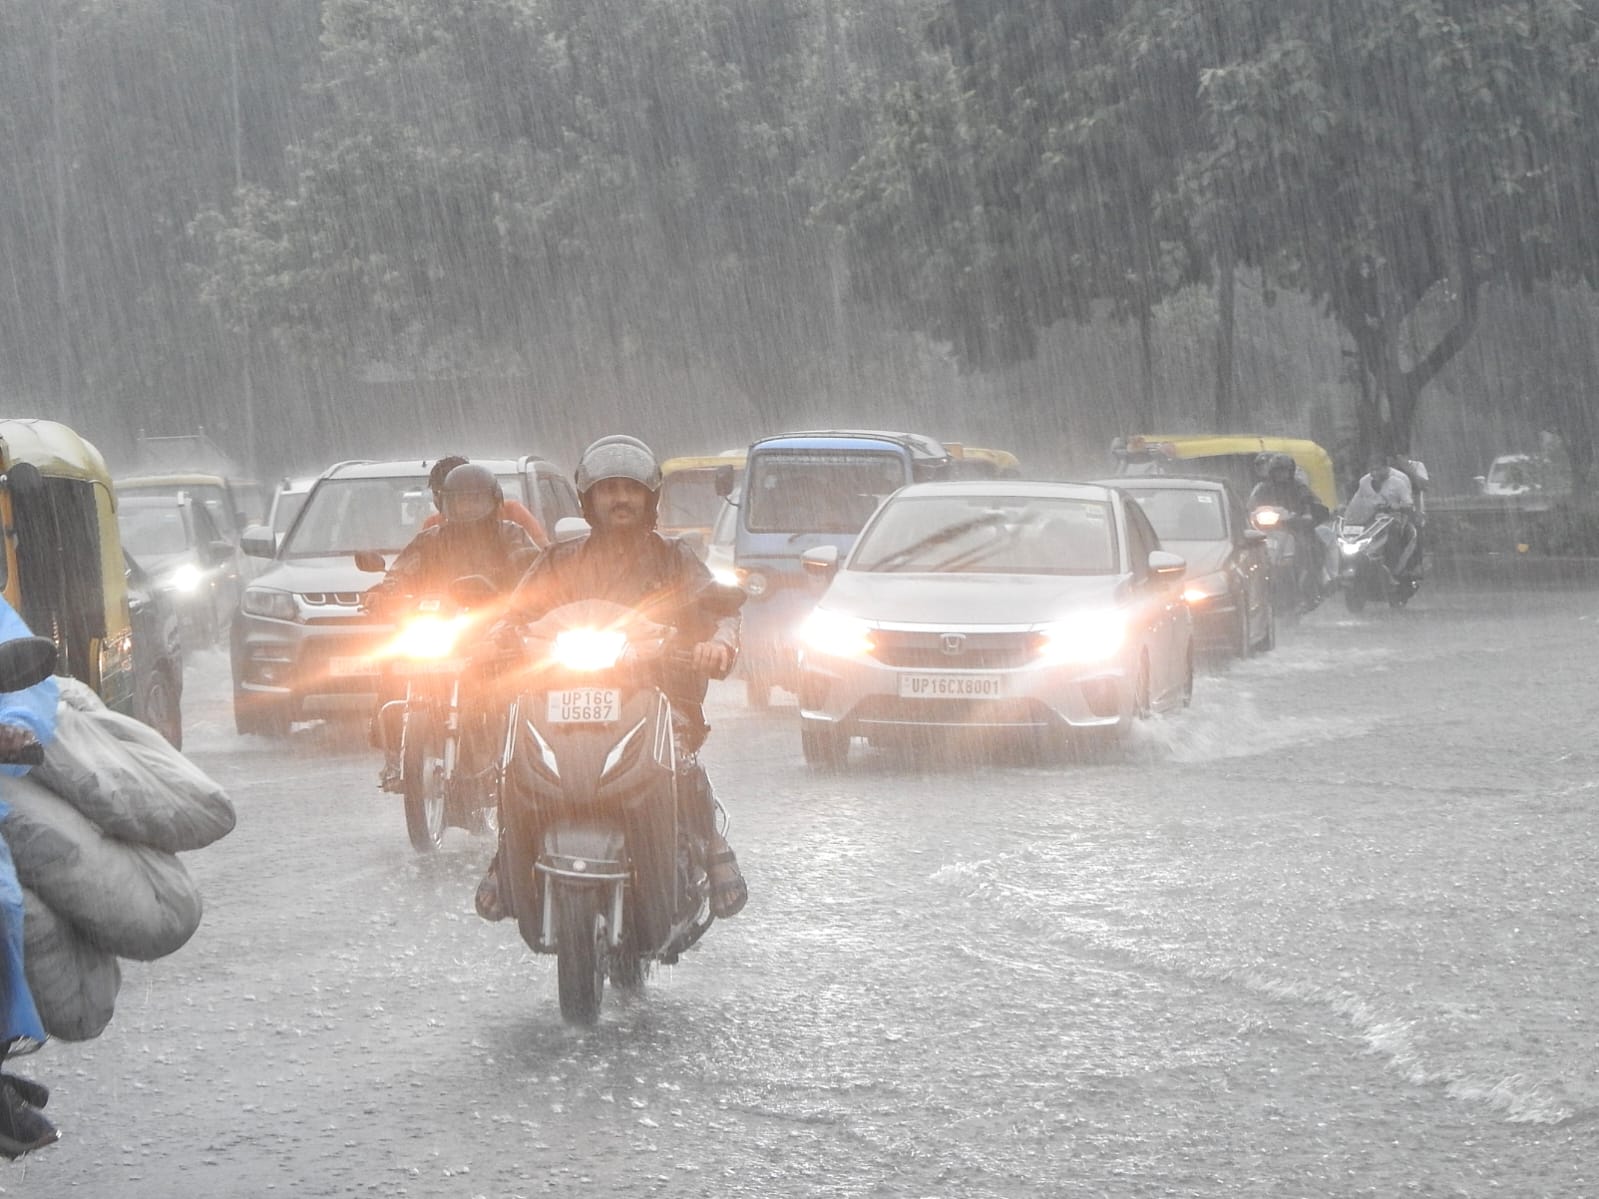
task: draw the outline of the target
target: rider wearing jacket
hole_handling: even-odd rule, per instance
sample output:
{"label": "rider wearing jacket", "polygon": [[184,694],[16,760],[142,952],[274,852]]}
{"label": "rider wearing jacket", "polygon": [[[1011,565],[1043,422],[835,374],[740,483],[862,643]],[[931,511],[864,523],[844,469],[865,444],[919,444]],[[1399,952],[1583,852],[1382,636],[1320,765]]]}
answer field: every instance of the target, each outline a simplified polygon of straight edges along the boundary
{"label": "rider wearing jacket", "polygon": [[[420,531],[396,558],[383,579],[369,590],[361,603],[366,611],[376,613],[413,597],[444,594],[455,579],[475,575],[489,579],[502,594],[514,588],[528,557],[538,549],[525,529],[503,516],[504,497],[499,482],[487,467],[467,463],[451,468],[438,490],[437,500],[444,523]],[[385,703],[400,698],[404,685],[386,669],[381,680],[371,728],[372,743],[386,749],[379,786],[392,788],[398,776],[397,749],[384,734],[378,720]]]}
{"label": "rider wearing jacket", "polygon": [[1252,490],[1247,504],[1251,514],[1263,507],[1276,507],[1288,511],[1293,517],[1293,532],[1298,548],[1298,559],[1302,566],[1301,587],[1308,596],[1318,596],[1322,580],[1318,571],[1312,577],[1311,566],[1325,560],[1325,550],[1314,530],[1329,519],[1331,513],[1316,497],[1308,485],[1298,478],[1294,460],[1287,453],[1275,453],[1267,461],[1265,477]]}
{"label": "rider wearing jacket", "polygon": [[[664,539],[654,531],[662,474],[652,450],[634,438],[615,436],[598,440],[584,451],[575,476],[583,513],[593,530],[586,538],[553,544],[530,568],[511,597],[505,626],[528,624],[559,606],[586,599],[606,600],[635,609],[657,623],[673,626],[692,644],[691,670],[672,672],[664,683],[688,751],[683,769],[688,813],[705,845],[713,915],[722,919],[738,914],[748,897],[735,855],[716,826],[717,801],[697,752],[709,731],[701,709],[708,677],[725,677],[732,669],[738,650],[738,618],[706,611],[701,597],[714,582],[708,570],[684,542]],[[497,920],[506,917],[498,886],[496,857],[479,888],[475,906],[484,919]]]}

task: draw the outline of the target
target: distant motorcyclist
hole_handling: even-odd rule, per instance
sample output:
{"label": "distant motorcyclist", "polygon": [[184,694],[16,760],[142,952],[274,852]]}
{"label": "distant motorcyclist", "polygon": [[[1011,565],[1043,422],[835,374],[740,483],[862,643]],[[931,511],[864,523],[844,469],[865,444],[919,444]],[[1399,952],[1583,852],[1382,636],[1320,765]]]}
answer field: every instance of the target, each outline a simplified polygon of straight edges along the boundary
{"label": "distant motorcyclist", "polygon": [[1265,476],[1252,490],[1247,504],[1251,514],[1267,506],[1287,511],[1298,552],[1301,591],[1312,605],[1319,600],[1324,580],[1322,565],[1326,558],[1326,548],[1314,530],[1330,519],[1330,513],[1306,483],[1300,480],[1293,457],[1285,453],[1275,453],[1267,461]]}
{"label": "distant motorcyclist", "polygon": [[[702,712],[706,678],[725,678],[734,665],[738,647],[738,617],[715,617],[702,609],[700,597],[714,581],[707,568],[685,543],[660,537],[655,530],[662,475],[653,451],[635,438],[616,436],[594,442],[582,453],[575,479],[582,510],[593,531],[586,537],[556,543],[533,564],[514,592],[501,636],[561,606],[586,599],[603,599],[638,610],[657,622],[675,627],[692,643],[692,678],[668,677],[666,688],[687,754],[680,777],[689,820],[705,846],[713,916],[726,919],[739,913],[747,899],[747,887],[733,852],[716,825],[717,800],[697,752],[709,731]],[[497,853],[477,891],[476,909],[487,920],[500,920],[507,915],[499,886]]]}
{"label": "distant motorcyclist", "polygon": [[[468,464],[469,460],[458,455],[452,455],[439,458],[430,470],[428,484],[433,496],[436,511],[425,519],[421,526],[424,530],[443,524],[442,490],[444,481],[455,467]],[[501,517],[520,525],[529,535],[536,546],[541,549],[548,545],[550,539],[547,532],[539,521],[525,505],[513,498],[504,497]]]}
{"label": "distant motorcyclist", "polygon": [[[466,463],[451,468],[436,495],[443,523],[421,530],[396,558],[383,579],[366,592],[361,604],[366,611],[381,615],[408,598],[445,594],[455,579],[473,575],[485,577],[503,594],[512,591],[537,547],[525,529],[505,517],[503,492],[496,476],[485,466]],[[379,786],[392,787],[398,775],[398,751],[383,734],[379,719],[385,703],[401,697],[403,682],[385,668],[371,725],[372,744],[385,748],[385,760]]]}
{"label": "distant motorcyclist", "polygon": [[1415,555],[1417,535],[1414,519],[1414,496],[1409,479],[1406,474],[1391,467],[1385,455],[1377,454],[1372,457],[1368,473],[1363,476],[1345,508],[1343,518],[1347,525],[1369,525],[1380,512],[1393,513],[1397,519],[1396,534],[1388,539],[1384,560],[1391,574],[1398,578],[1405,575]]}

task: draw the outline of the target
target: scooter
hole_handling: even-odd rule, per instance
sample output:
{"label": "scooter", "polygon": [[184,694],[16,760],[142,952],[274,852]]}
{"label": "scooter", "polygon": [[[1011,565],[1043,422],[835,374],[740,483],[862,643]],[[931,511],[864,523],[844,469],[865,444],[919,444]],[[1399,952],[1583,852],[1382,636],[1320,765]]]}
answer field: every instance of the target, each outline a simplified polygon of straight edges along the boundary
{"label": "scooter", "polygon": [[627,992],[641,989],[648,964],[674,964],[712,925],[703,834],[685,816],[692,779],[663,682],[670,670],[689,670],[687,654],[674,649],[675,631],[609,601],[585,600],[555,609],[525,630],[501,766],[499,878],[502,896],[530,950],[556,956],[561,1016],[571,1024],[592,1025],[599,1017],[606,981]]}
{"label": "scooter", "polygon": [[1295,534],[1295,524],[1300,518],[1288,509],[1272,505],[1263,505],[1252,510],[1251,521],[1254,527],[1266,536],[1274,611],[1284,619],[1292,620],[1317,606],[1321,598],[1322,571],[1315,563],[1303,561],[1300,538]]}
{"label": "scooter", "polygon": [[1419,579],[1411,575],[1395,575],[1388,565],[1388,548],[1392,538],[1405,536],[1408,531],[1398,515],[1389,510],[1380,509],[1367,524],[1352,524],[1339,517],[1335,527],[1340,563],[1339,584],[1343,590],[1347,610],[1352,613],[1362,612],[1367,602],[1385,602],[1397,609],[1408,603],[1419,587]]}

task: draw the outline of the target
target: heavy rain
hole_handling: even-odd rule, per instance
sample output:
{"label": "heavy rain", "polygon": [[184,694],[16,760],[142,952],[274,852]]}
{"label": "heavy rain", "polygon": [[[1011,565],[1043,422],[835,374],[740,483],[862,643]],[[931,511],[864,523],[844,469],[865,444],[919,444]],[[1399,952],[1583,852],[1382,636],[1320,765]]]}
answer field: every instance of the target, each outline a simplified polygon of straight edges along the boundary
{"label": "heavy rain", "polygon": [[1599,1194],[1594,711],[1599,711],[1599,0],[0,0],[0,892],[0,1196],[612,1196],[1582,1196]]}

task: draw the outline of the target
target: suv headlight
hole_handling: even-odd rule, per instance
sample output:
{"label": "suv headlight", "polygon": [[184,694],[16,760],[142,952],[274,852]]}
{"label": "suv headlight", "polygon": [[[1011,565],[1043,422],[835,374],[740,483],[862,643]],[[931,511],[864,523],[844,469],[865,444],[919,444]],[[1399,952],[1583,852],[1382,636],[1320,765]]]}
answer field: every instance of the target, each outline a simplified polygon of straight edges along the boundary
{"label": "suv headlight", "polygon": [[284,591],[261,587],[251,587],[244,591],[241,601],[241,608],[247,614],[292,622],[297,616],[297,608],[292,594]]}

